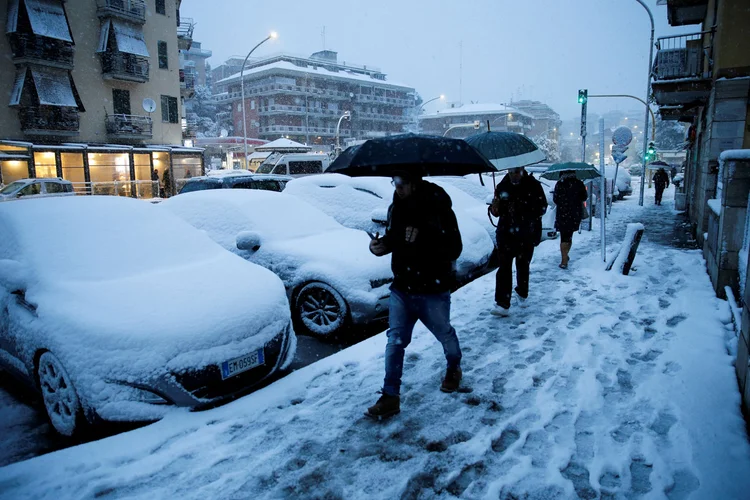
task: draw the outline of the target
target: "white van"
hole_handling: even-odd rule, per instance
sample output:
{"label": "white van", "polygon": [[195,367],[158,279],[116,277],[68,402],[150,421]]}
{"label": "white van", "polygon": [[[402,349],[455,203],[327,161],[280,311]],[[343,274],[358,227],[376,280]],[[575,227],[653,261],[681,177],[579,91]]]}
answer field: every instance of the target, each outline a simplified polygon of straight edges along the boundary
{"label": "white van", "polygon": [[259,166],[255,173],[258,174],[269,174],[286,175],[294,177],[323,173],[328,167],[330,163],[330,158],[327,154],[311,153],[294,153],[290,154],[271,155]]}

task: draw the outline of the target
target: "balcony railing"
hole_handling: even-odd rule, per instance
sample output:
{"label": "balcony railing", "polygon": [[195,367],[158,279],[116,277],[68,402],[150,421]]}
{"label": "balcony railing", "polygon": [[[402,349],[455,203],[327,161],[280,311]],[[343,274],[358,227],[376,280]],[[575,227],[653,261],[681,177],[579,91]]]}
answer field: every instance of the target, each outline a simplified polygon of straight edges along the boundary
{"label": "balcony railing", "polygon": [[179,24],[177,28],[178,42],[178,48],[181,50],[189,50],[192,44],[193,34],[195,24],[192,18],[182,18],[182,16],[179,20]]}
{"label": "balcony railing", "polygon": [[140,82],[145,82],[149,80],[149,62],[147,58],[119,52],[107,52],[101,54],[102,73],[106,77],[121,80]]}
{"label": "balcony railing", "polygon": [[194,120],[188,120],[182,124],[182,132],[183,138],[197,138],[197,122]]}
{"label": "balcony railing", "polygon": [[79,113],[77,109],[64,107],[50,106],[40,106],[36,107],[21,107],[19,110],[19,117],[21,124],[21,129],[26,133],[32,135],[77,135],[79,130]]}
{"label": "balcony railing", "polygon": [[108,17],[117,17],[133,23],[144,24],[146,20],[146,10],[144,0],[97,0],[97,14],[99,18]]}
{"label": "balcony railing", "polygon": [[121,138],[131,138],[135,139],[148,138],[152,138],[152,120],[150,117],[137,115],[116,114],[106,116],[106,130],[108,135],[115,136]]}
{"label": "balcony railing", "polygon": [[188,93],[192,93],[194,91],[196,82],[196,72],[188,70],[181,69],[179,70],[180,80],[180,84],[181,90]]}
{"label": "balcony railing", "polygon": [[43,37],[32,34],[19,34],[15,33],[8,36],[10,42],[13,61],[17,63],[29,62],[66,69],[73,69],[74,48],[71,43],[46,37]]}
{"label": "balcony railing", "polygon": [[713,31],[704,31],[697,33],[659,38],[656,44],[657,50],[656,60],[654,68],[655,80],[694,79],[709,79],[712,75],[712,63]]}

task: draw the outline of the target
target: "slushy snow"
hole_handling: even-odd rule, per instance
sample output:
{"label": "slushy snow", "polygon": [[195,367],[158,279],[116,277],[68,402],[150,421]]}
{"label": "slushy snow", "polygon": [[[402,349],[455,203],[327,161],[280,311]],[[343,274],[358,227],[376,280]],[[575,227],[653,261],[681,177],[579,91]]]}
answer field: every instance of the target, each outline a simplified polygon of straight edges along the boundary
{"label": "slushy snow", "polygon": [[490,316],[495,276],[482,277],[452,295],[452,321],[462,342],[464,378],[460,392],[446,395],[438,390],[446,366],[441,347],[420,323],[406,354],[401,415],[378,423],[361,415],[375,400],[383,379],[384,333],[296,372],[245,398],[208,412],[171,414],[158,423],[134,431],[0,468],[0,485],[7,498],[263,498],[654,498],[743,499],[750,490],[750,454],[733,367],[723,341],[724,327],[731,319],[725,303],[715,297],[699,250],[678,250],[651,240],[672,205],[669,189],[663,207],[638,207],[635,199],[615,204],[608,224],[613,240],[622,240],[626,222],[642,222],[646,229],[630,277],[602,270],[597,230],[575,235],[569,270],[558,270],[559,253],[556,242],[542,242],[534,256],[528,309],[512,307],[509,319]]}

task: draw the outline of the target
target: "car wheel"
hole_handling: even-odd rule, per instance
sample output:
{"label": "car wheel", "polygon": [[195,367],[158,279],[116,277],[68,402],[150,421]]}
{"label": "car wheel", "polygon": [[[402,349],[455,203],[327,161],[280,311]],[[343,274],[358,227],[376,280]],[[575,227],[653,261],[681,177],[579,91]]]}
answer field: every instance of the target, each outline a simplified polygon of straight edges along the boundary
{"label": "car wheel", "polygon": [[344,326],[346,322],[348,308],[345,300],[336,290],[324,283],[314,282],[303,286],[296,295],[294,314],[298,324],[304,332],[317,336],[324,337],[332,336]]}
{"label": "car wheel", "polygon": [[41,391],[45,408],[51,424],[58,433],[64,436],[70,437],[79,433],[84,423],[82,405],[71,379],[59,359],[50,352],[44,352],[38,360],[37,377]]}

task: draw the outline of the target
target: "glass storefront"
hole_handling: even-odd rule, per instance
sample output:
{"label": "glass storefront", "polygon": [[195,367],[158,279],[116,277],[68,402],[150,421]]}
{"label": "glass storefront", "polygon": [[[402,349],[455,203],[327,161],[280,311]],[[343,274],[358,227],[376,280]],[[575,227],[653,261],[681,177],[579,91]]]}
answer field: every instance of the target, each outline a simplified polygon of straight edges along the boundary
{"label": "glass storefront", "polygon": [[61,153],[61,162],[63,178],[73,183],[74,191],[79,194],[85,194],[88,192],[86,183],[83,153],[79,152],[74,153]]}
{"label": "glass storefront", "polygon": [[131,196],[129,156],[127,153],[88,153],[90,178],[92,194],[99,195],[108,195]]}
{"label": "glass storefront", "polygon": [[29,177],[28,170],[28,162],[25,160],[0,160],[0,184],[7,185],[17,180],[27,178]]}
{"label": "glass storefront", "polygon": [[58,177],[55,152],[49,151],[40,152],[38,151],[34,153],[34,160],[36,175],[37,178],[56,178]]}
{"label": "glass storefront", "polygon": [[196,177],[201,175],[201,163],[202,159],[200,154],[194,155],[173,155],[172,162],[173,167],[172,170],[175,174],[175,180],[177,187],[177,192],[179,192],[189,178]]}
{"label": "glass storefront", "polygon": [[136,194],[138,198],[151,198],[158,197],[159,193],[159,181],[152,181],[151,172],[151,154],[147,153],[143,154],[138,153],[133,155],[135,168]]}

